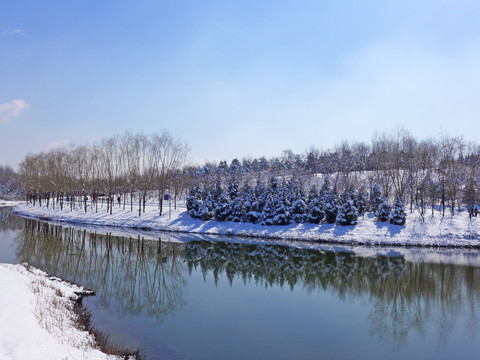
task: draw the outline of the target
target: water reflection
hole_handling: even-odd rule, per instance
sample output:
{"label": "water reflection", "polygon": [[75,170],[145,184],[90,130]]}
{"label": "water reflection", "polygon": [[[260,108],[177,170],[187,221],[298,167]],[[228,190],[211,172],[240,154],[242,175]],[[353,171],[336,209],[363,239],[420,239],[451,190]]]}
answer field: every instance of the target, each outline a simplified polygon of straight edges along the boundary
{"label": "water reflection", "polygon": [[[480,266],[446,264],[439,262],[414,262],[397,252],[390,256],[360,256],[350,251],[328,251],[323,247],[299,247],[262,242],[254,243],[245,242],[194,240],[186,242],[152,241],[137,237],[114,236],[28,219],[3,216],[1,229],[17,229],[16,255],[19,262],[27,262],[47,272],[94,289],[97,293],[97,304],[120,316],[145,316],[161,322],[182,309],[187,303],[187,288],[193,272],[200,272],[206,282],[213,277],[215,284],[226,277],[232,287],[237,281],[249,286],[260,286],[267,289],[278,287],[288,291],[304,291],[312,296],[326,291],[347,304],[363,298],[368,302],[368,326],[372,337],[401,348],[414,337],[422,339],[433,331],[442,343],[452,337],[460,325],[468,328],[464,331],[477,341],[479,328],[476,320],[480,304]],[[467,257],[471,262],[475,255],[469,252]]]}
{"label": "water reflection", "polygon": [[113,310],[122,316],[142,314],[162,320],[169,314],[175,311],[183,305],[183,293],[186,282],[185,277],[185,265],[181,259],[186,244],[145,241],[141,239],[118,237],[103,235],[33,220],[26,218],[22,236],[17,243],[17,257],[22,261],[68,280],[90,287],[96,291],[99,303],[106,307],[115,307]]}

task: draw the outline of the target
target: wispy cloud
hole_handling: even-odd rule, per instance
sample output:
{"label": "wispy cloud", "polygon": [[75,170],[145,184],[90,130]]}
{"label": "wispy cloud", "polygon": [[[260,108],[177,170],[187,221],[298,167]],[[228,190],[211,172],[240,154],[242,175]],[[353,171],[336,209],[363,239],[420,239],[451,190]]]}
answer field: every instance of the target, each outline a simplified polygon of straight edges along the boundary
{"label": "wispy cloud", "polygon": [[48,150],[51,150],[66,147],[71,144],[70,140],[66,139],[62,139],[60,140],[54,141],[49,144],[48,145]]}
{"label": "wispy cloud", "polygon": [[18,117],[21,111],[29,106],[26,101],[17,99],[10,102],[0,104],[0,123],[5,123],[9,121],[10,119]]}
{"label": "wispy cloud", "polygon": [[20,35],[24,33],[22,29],[21,28],[17,28],[15,29],[7,29],[2,31],[1,36],[16,35]]}

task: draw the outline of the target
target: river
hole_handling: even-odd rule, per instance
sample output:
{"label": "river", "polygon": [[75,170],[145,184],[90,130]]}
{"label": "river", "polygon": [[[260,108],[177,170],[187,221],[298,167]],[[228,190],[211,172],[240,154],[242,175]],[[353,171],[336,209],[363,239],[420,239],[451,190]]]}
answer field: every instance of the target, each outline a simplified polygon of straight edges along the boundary
{"label": "river", "polygon": [[281,242],[181,234],[127,231],[117,229],[50,223],[16,216],[10,208],[0,208],[0,262],[13,263],[26,262],[51,274],[95,290],[96,295],[85,299],[84,304],[92,312],[94,325],[110,335],[111,340],[124,346],[144,348],[148,359],[451,359],[477,359],[480,349],[480,251],[465,249],[422,249],[351,247],[305,242]]}

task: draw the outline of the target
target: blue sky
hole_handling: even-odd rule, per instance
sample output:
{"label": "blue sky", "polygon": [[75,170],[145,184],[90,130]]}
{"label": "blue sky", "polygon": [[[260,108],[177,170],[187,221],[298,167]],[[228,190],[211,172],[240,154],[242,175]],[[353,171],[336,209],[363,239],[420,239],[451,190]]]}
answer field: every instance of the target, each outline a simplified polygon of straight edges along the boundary
{"label": "blue sky", "polygon": [[69,143],[87,143],[128,130],[149,133],[167,130],[175,137],[185,140],[191,147],[190,162],[248,157],[280,155],[285,148],[301,154],[311,146],[327,149],[345,139],[369,142],[375,131],[385,131],[401,125],[418,138],[438,137],[441,132],[474,140],[480,133],[480,1],[247,1],[41,1],[3,0],[0,5],[0,163],[16,167],[28,152],[40,152]]}

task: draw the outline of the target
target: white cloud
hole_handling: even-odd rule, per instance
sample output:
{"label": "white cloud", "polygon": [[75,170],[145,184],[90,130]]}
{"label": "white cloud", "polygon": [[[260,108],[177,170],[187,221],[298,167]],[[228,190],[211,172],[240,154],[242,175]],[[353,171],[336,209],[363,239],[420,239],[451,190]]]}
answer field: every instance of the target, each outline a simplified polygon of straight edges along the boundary
{"label": "white cloud", "polygon": [[23,30],[20,28],[16,28],[18,29],[8,30],[3,30],[1,34],[2,36],[13,35],[23,34]]}
{"label": "white cloud", "polygon": [[17,99],[10,102],[11,103],[6,103],[0,104],[0,123],[6,123],[12,118],[18,117],[21,111],[29,106],[26,101]]}

